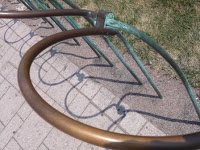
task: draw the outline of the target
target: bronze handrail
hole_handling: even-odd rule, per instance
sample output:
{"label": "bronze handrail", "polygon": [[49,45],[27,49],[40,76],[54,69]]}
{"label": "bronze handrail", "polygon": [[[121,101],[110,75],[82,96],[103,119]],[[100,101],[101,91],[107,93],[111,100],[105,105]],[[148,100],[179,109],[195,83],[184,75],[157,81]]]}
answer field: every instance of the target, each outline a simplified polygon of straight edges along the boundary
{"label": "bronze handrail", "polygon": [[61,113],[48,104],[37,92],[33,86],[31,82],[30,75],[30,68],[33,61],[41,52],[50,46],[56,43],[67,39],[74,38],[82,36],[97,35],[111,35],[116,33],[113,30],[96,28],[85,28],[87,29],[70,30],[70,31],[58,33],[50,36],[42,40],[37,43],[32,47],[27,52],[22,59],[18,69],[18,80],[20,88],[26,100],[29,104],[41,117],[54,126],[64,132],[74,137],[89,143],[106,148],[130,150],[130,149],[139,150],[153,150],[157,149],[161,150],[172,149],[191,149],[195,149],[200,148],[200,132],[191,134],[174,136],[155,137],[145,136],[140,136],[128,135],[120,134],[102,130],[86,125],[71,118]]}
{"label": "bronze handrail", "polygon": [[[20,89],[22,93],[26,100],[33,109],[35,111],[44,119],[51,124],[62,131],[74,137],[89,143],[99,146],[107,148],[128,150],[132,149],[137,150],[163,150],[172,149],[177,150],[192,149],[196,149],[200,148],[200,132],[190,134],[173,136],[156,136],[152,137],[148,136],[140,136],[120,134],[102,130],[97,128],[92,127],[72,119],[69,117],[63,114],[51,106],[38,94],[33,85],[30,78],[30,69],[31,65],[36,57],[44,50],[50,46],[58,42],[68,39],[82,36],[97,35],[111,35],[116,34],[115,30],[93,27],[95,28],[91,28],[72,30],[55,34],[48,37],[40,41],[33,46],[26,52],[21,61],[18,70],[18,81]],[[92,15],[96,15],[94,12],[85,10],[49,10],[51,11],[46,11],[22,12],[0,12],[0,18],[22,18],[43,17],[52,16],[74,15],[83,16]]]}

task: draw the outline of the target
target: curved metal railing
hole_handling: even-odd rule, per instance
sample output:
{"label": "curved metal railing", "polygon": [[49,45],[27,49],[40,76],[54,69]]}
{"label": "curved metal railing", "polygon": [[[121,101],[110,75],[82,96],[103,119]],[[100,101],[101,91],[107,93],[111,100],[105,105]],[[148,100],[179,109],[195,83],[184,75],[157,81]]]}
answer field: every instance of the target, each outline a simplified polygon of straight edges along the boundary
{"label": "curved metal railing", "polygon": [[[97,17],[97,23],[97,27],[80,29],[71,30],[55,34],[48,37],[40,41],[30,48],[27,53],[23,56],[18,69],[18,80],[20,88],[26,100],[33,109],[44,119],[51,124],[57,128],[70,135],[74,137],[82,140],[89,143],[97,145],[102,147],[114,149],[133,149],[137,150],[172,149],[195,149],[200,148],[200,132],[191,134],[182,135],[174,136],[154,137],[127,135],[115,133],[98,129],[84,124],[80,122],[76,121],[61,113],[48,104],[37,92],[33,86],[30,77],[30,68],[33,61],[41,52],[50,46],[56,43],[64,40],[83,36],[96,35],[114,35],[118,33],[116,30],[121,29],[125,31],[129,32],[143,40],[146,43],[154,48],[175,70],[178,74],[182,80],[199,116],[200,113],[198,104],[193,93],[190,85],[185,76],[178,66],[165,50],[163,49],[156,43],[150,38],[142,32],[130,26],[120,22],[115,21],[111,15],[106,13],[97,13],[92,11],[84,10],[74,10],[68,9],[66,10],[52,10],[28,11],[22,12],[12,11],[0,12],[0,18],[26,18],[39,17],[62,16],[81,16]],[[100,20],[98,17],[96,16],[100,16]],[[123,36],[119,37],[123,39]]]}

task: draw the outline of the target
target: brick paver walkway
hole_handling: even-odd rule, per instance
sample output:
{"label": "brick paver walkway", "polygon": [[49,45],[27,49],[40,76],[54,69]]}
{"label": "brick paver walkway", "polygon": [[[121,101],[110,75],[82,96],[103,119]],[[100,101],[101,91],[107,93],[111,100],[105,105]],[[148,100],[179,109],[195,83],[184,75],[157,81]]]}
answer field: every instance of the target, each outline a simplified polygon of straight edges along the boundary
{"label": "brick paver walkway", "polygon": [[[60,111],[75,119],[98,128],[115,132],[138,135],[166,135],[141,116],[140,114],[134,112],[124,113],[124,111],[130,108],[124,103],[117,104],[119,98],[117,97],[105,87],[95,81],[96,80],[87,79],[87,73],[80,70],[76,65],[71,62],[62,54],[56,53],[60,48],[54,47],[48,49],[35,60],[31,68],[31,78],[36,89],[47,102]],[[42,38],[34,34],[28,26],[21,22],[9,19],[1,19],[0,22],[0,84],[0,149],[3,150],[55,150],[60,150],[64,149],[75,150],[102,149],[83,142],[65,134],[53,127],[38,116],[29,106],[24,99],[20,92],[17,81],[17,69],[22,56],[33,44],[42,39]]]}

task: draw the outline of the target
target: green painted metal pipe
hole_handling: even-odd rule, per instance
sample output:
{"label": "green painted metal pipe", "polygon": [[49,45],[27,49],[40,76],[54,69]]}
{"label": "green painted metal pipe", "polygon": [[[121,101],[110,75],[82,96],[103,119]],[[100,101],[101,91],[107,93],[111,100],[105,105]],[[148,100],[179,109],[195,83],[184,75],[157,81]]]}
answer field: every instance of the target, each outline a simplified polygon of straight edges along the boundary
{"label": "green painted metal pipe", "polygon": [[[119,51],[112,43],[109,39],[110,38],[106,38],[104,35],[105,42],[106,41],[109,46],[120,60],[124,65],[127,69],[139,83],[140,84],[142,84],[140,80],[131,68],[126,62],[123,57],[120,53]],[[75,3],[70,0],[62,0],[71,7],[75,9],[80,9],[80,7],[75,4]],[[95,20],[91,18],[87,17],[83,17],[91,24],[94,25]],[[158,92],[157,94],[160,96],[158,97],[162,97],[159,91]],[[148,77],[148,79],[150,78],[152,77]],[[138,57],[137,61],[139,59]],[[157,89],[156,86],[155,88]],[[144,68],[143,66],[142,68]]]}
{"label": "green painted metal pipe", "polygon": [[[114,66],[113,65],[109,59],[104,54],[99,48],[95,43],[94,45],[94,43],[91,39],[86,36],[83,37],[83,38],[85,41],[98,56],[99,56],[99,54],[108,62],[110,66]],[[77,20],[75,20],[70,16],[64,16],[67,21],[71,24],[74,29],[79,29],[80,27],[76,21]],[[61,4],[55,0],[49,0],[49,1],[55,8],[59,9],[63,9],[65,8],[61,5],[63,4]]]}
{"label": "green painted metal pipe", "polygon": [[136,53],[135,52],[133,48],[123,35],[119,32],[118,31],[117,37],[118,35],[119,39],[121,39],[123,43],[124,43],[127,48],[127,49],[131,55],[133,59],[134,59],[141,70],[147,79],[150,84],[153,88],[157,94],[159,98],[163,98],[160,92],[154,82],[152,78],[147,70],[143,64],[140,60]]}
{"label": "green painted metal pipe", "polygon": [[[53,17],[50,17],[55,23],[62,31],[67,31],[67,29],[56,17],[52,16]],[[40,7],[45,10],[48,10],[48,7],[44,4],[46,3],[42,3],[44,2],[40,0],[35,0],[39,7]],[[72,39],[74,40],[76,44],[80,46],[80,44],[77,39]]]}
{"label": "green painted metal pipe", "polygon": [[115,54],[120,60],[127,69],[131,74],[137,81],[141,86],[142,84],[142,83],[135,73],[129,65],[125,60],[119,51],[113,44],[109,39],[108,35],[107,37],[106,35],[105,38],[106,41],[109,45],[112,50]]}
{"label": "green painted metal pipe", "polygon": [[[68,21],[73,28],[76,29],[80,28],[73,18],[69,16],[65,16],[63,17],[67,20],[65,21]],[[87,44],[88,44],[98,57],[100,57],[100,55],[96,49],[96,47],[91,44],[93,44],[88,37],[83,37],[83,38]],[[57,9],[64,9],[64,8],[60,3],[55,0],[50,0],[49,2]]]}
{"label": "green painted metal pipe", "polygon": [[[80,7],[70,0],[63,0],[65,3],[74,9],[82,9]],[[84,16],[84,17],[90,24],[94,25],[94,20],[91,18]]]}
{"label": "green painted metal pipe", "polygon": [[[65,27],[56,17],[52,16],[50,17],[57,26],[63,31],[67,31],[66,27]],[[42,3],[44,2],[40,0],[35,0],[37,4],[41,9],[48,10],[48,7],[44,4],[46,3]],[[37,10],[37,7],[35,6],[31,0],[26,0],[29,5],[35,10]],[[76,44],[79,45],[81,44],[77,41],[79,40],[73,39]]]}
{"label": "green painted metal pipe", "polygon": [[[154,82],[147,70],[146,70],[144,66],[137,55],[134,51],[130,44],[129,43],[123,35],[118,32],[118,37],[122,40],[133,58],[136,62],[143,73],[146,77],[149,82],[157,94],[159,98],[162,98],[162,96],[160,92]],[[78,6],[70,0],[62,0],[71,7],[75,9],[80,9],[80,7]],[[112,50],[116,52],[117,51],[118,51],[114,45],[110,45],[111,41],[107,38],[104,37],[106,42],[108,40],[110,41],[108,42],[107,43]],[[94,20],[93,19],[88,17],[84,17],[90,24],[94,24]],[[131,72],[135,74],[134,71],[129,67],[126,69],[130,70],[131,69],[132,71]],[[139,79],[138,76],[137,78]]]}
{"label": "green painted metal pipe", "polygon": [[[56,26],[57,24],[62,31],[67,31],[67,29],[65,27],[56,17],[52,16],[53,17],[49,17],[56,23]],[[46,10],[48,10],[48,8],[44,3],[39,0],[35,0],[39,8]]]}
{"label": "green painted metal pipe", "polygon": [[132,34],[146,43],[159,53],[174,69],[176,72],[180,77],[185,87],[197,113],[199,118],[200,118],[200,106],[196,98],[191,86],[188,81],[185,75],[178,65],[176,63],[166,51],[160,46],[151,38],[148,36],[143,32],[139,30],[134,27],[127,24],[123,23],[119,21],[114,20],[114,18],[113,14],[108,14],[110,15],[107,15],[105,23],[105,28],[108,28],[116,30],[122,30],[124,31]]}
{"label": "green painted metal pipe", "polygon": [[[18,0],[23,4],[30,10],[32,10],[36,9],[35,6],[30,3],[28,2],[30,1],[24,0]],[[54,26],[47,18],[43,17],[41,18],[52,27],[54,28]]]}

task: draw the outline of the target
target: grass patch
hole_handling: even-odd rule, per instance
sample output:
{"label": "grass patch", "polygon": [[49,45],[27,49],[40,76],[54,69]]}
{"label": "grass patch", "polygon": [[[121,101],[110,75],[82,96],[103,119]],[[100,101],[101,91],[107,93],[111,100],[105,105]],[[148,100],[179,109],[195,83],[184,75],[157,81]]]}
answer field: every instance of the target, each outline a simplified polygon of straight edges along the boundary
{"label": "grass patch", "polygon": [[[97,10],[102,9],[112,11],[116,15],[116,19],[120,20],[137,27],[138,29],[142,30],[150,35],[164,48],[167,50],[176,61],[183,69],[193,87],[200,87],[200,1],[194,0],[147,0],[115,0],[113,5],[113,0],[74,0],[83,8]],[[152,68],[159,70],[169,70],[167,66],[163,64],[159,57],[147,47],[139,41],[132,38],[128,38],[132,43],[136,49],[141,58],[152,66]]]}

